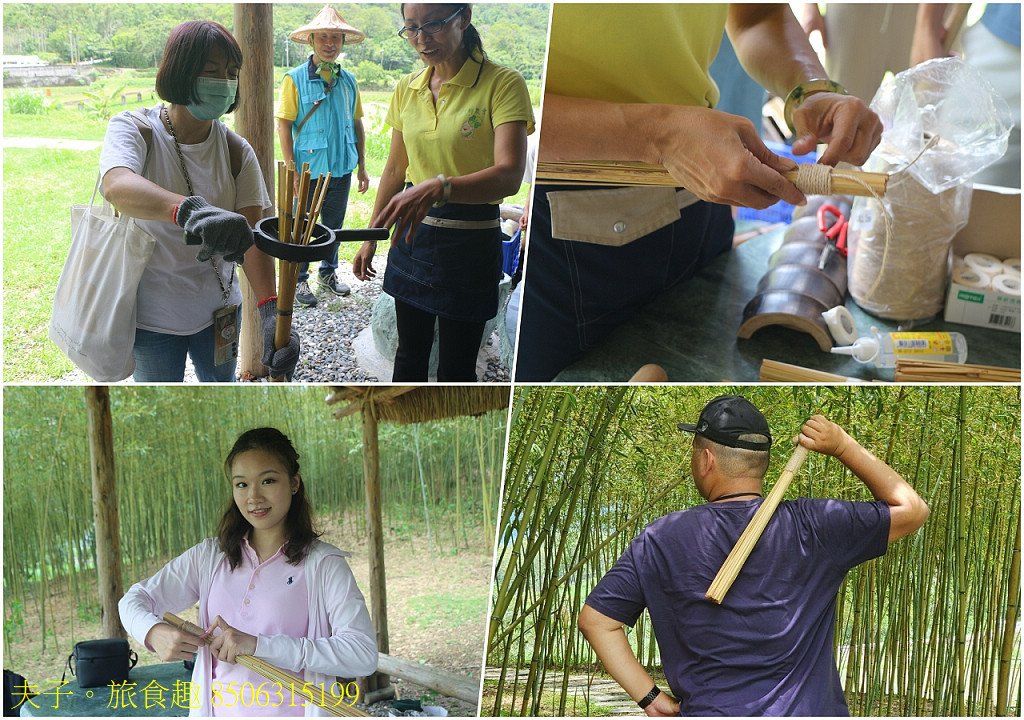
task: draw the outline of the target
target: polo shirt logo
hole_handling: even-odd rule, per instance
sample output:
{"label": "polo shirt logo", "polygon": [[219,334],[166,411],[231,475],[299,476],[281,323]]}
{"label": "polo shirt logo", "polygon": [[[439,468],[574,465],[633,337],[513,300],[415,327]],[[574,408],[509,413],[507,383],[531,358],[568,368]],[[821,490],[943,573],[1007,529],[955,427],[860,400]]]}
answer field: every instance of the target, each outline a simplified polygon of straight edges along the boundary
{"label": "polo shirt logo", "polygon": [[290,576],[287,581],[286,583],[287,585],[291,585],[294,581],[292,576]]}
{"label": "polo shirt logo", "polygon": [[478,108],[471,111],[469,116],[460,129],[461,135],[465,138],[471,138],[475,132],[482,124],[482,116],[486,113],[486,109],[482,108]]}

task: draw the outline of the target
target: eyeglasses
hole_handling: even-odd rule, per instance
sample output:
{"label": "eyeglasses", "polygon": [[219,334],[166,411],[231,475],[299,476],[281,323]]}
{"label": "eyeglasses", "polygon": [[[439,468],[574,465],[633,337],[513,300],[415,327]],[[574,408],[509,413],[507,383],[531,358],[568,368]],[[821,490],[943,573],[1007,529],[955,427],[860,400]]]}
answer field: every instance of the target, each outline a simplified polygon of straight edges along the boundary
{"label": "eyeglasses", "polygon": [[444,29],[444,27],[463,12],[464,8],[460,8],[450,16],[443,20],[437,20],[428,22],[419,27],[413,26],[406,26],[398,31],[398,35],[404,39],[408,39],[418,36],[420,32],[429,35],[433,35]]}

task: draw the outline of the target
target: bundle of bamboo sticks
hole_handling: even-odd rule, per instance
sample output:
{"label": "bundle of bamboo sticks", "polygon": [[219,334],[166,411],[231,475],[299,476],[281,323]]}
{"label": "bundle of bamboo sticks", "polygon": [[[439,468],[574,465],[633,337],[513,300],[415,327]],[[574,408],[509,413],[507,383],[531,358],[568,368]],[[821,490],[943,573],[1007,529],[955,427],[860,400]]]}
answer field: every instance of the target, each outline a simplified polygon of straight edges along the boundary
{"label": "bundle of bamboo sticks", "polygon": [[[297,195],[295,191],[295,168],[278,161],[277,181],[278,241],[291,244],[308,245],[313,237],[314,229],[328,190],[331,174],[321,175],[317,178],[308,212],[307,207],[311,179],[309,163],[304,163],[299,178]],[[293,309],[299,263],[279,259],[278,316],[275,335],[275,350],[288,345],[291,329],[291,313]]]}
{"label": "bundle of bamboo sticks", "polygon": [[759,379],[763,382],[802,383],[850,383],[863,382],[858,379],[768,359],[763,359],[760,370]]}
{"label": "bundle of bamboo sticks", "polygon": [[[250,655],[238,655],[235,659],[236,663],[245,667],[260,676],[280,686],[282,693],[289,690],[300,696],[308,702],[321,708],[331,715],[341,717],[362,717],[370,715],[345,702],[345,698],[337,696],[323,688],[317,689],[300,678],[261,659]],[[207,645],[211,642],[209,637],[203,637],[204,629],[167,611],[163,616],[164,621],[176,628],[195,636],[200,644]]]}
{"label": "bundle of bamboo sticks", "polygon": [[971,364],[962,364],[937,361],[911,360],[897,360],[895,378],[896,382],[931,382],[955,384],[972,383],[1019,383],[1021,379],[1021,371],[1017,369]]}
{"label": "bundle of bamboo sticks", "polygon": [[[538,183],[558,183],[600,186],[660,186],[677,187],[681,184],[662,166],[638,162],[590,161],[555,162],[539,160],[536,175]],[[833,192],[846,195],[871,196],[871,191],[880,196],[885,195],[889,174],[846,169],[833,176],[831,182]],[[798,170],[793,170],[782,174],[790,181],[795,181]]]}
{"label": "bundle of bamboo sticks", "polygon": [[743,532],[710,585],[705,597],[720,605],[762,534],[792,481],[808,456],[809,450],[798,444],[780,477]]}

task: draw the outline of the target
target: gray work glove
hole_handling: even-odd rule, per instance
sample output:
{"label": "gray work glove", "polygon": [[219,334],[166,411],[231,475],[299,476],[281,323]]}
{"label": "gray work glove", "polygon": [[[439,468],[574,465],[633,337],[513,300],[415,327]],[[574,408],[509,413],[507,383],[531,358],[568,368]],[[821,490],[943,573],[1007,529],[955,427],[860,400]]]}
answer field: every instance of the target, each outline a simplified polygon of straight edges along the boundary
{"label": "gray work glove", "polygon": [[240,263],[244,261],[244,253],[253,243],[252,231],[246,218],[239,214],[212,206],[204,198],[197,196],[190,196],[180,203],[176,217],[177,224],[185,230],[187,234],[201,241],[201,247],[197,256],[198,262],[204,262],[214,255],[223,255],[226,261]]}
{"label": "gray work glove", "polygon": [[260,318],[263,340],[263,350],[262,363],[268,367],[272,376],[277,377],[285,376],[287,380],[291,379],[299,358],[300,342],[294,328],[291,332],[288,345],[275,351],[275,341],[277,314],[277,300],[270,300],[259,307]]}

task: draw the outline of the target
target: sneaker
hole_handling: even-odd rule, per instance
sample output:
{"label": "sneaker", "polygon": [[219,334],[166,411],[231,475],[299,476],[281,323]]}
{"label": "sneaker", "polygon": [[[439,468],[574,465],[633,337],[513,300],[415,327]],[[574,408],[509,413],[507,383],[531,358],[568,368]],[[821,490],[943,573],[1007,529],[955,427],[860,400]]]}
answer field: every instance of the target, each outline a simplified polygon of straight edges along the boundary
{"label": "sneaker", "polygon": [[301,305],[309,307],[315,307],[318,303],[316,296],[311,292],[308,281],[299,281],[296,287],[295,300]]}
{"label": "sneaker", "polygon": [[328,276],[319,276],[318,287],[325,289],[339,296],[346,296],[350,294],[350,288],[346,283],[338,281],[336,276],[333,272]]}

